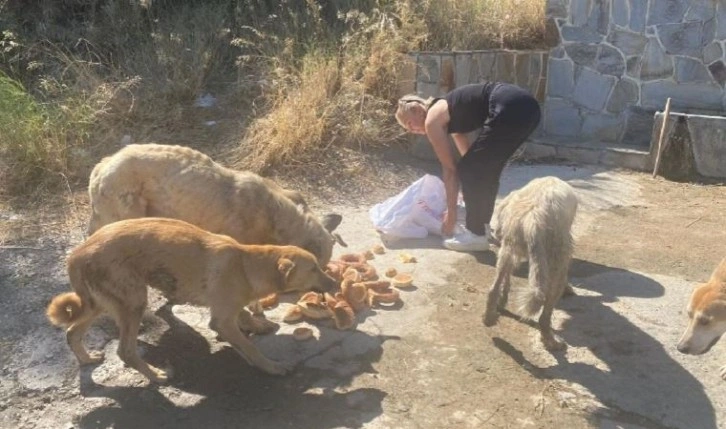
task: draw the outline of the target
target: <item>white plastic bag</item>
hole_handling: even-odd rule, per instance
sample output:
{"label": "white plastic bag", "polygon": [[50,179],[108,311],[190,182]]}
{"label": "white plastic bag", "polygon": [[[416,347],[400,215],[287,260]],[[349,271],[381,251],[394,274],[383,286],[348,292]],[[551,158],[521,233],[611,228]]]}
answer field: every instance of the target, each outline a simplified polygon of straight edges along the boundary
{"label": "white plastic bag", "polygon": [[430,233],[440,235],[443,221],[443,216],[446,210],[446,195],[444,183],[438,177],[427,174],[412,184],[399,194],[376,205],[369,210],[370,217],[377,230],[383,234],[399,238],[424,238]]}

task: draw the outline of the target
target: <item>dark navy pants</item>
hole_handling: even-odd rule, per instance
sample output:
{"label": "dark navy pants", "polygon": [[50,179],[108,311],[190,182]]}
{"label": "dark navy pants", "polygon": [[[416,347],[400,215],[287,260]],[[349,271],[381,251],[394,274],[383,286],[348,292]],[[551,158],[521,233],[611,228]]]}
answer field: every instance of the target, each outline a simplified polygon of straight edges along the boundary
{"label": "dark navy pants", "polygon": [[477,235],[485,235],[486,226],[490,223],[499,187],[500,176],[508,160],[532,133],[538,125],[541,116],[539,104],[535,98],[525,90],[517,86],[509,84],[498,84],[491,93],[487,119],[476,139],[457,165],[463,198],[466,206],[466,228]]}

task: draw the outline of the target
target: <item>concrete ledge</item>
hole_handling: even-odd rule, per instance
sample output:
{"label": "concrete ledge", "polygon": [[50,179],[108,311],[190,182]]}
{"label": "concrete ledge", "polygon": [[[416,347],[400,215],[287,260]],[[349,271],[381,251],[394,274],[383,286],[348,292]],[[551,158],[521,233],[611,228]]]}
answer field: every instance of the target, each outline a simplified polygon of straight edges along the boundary
{"label": "concrete ledge", "polygon": [[[584,164],[612,166],[641,171],[652,171],[654,159],[648,151],[635,149],[631,147],[604,145],[595,143],[587,146],[571,143],[555,142],[537,139],[526,142],[520,158],[532,160],[539,159],[561,159]],[[429,161],[436,161],[437,159],[428,141],[423,136],[410,136],[409,152],[415,157]]]}
{"label": "concrete ledge", "polygon": [[586,164],[619,167],[640,171],[647,171],[652,170],[653,161],[648,151],[626,147],[591,145],[587,146],[549,142],[540,140],[526,142],[522,156],[525,159],[537,159],[556,158]]}
{"label": "concrete ledge", "polygon": [[[721,179],[726,178],[726,145],[724,141],[726,134],[726,117],[688,113],[671,112],[668,123],[663,144],[661,162],[659,174],[671,180],[693,180],[702,177]],[[651,157],[655,158],[656,147],[663,119],[663,112],[656,112],[651,141]]]}

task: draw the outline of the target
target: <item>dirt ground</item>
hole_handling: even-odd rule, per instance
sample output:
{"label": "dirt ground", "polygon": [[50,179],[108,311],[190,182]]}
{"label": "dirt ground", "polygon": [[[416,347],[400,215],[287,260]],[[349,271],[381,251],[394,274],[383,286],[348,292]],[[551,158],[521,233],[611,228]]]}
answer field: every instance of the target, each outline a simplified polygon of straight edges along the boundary
{"label": "dirt ground", "polygon": [[[103,319],[88,333],[87,347],[106,350],[105,363],[79,369],[60,330],[48,326],[43,311],[52,296],[68,289],[63,256],[82,238],[82,222],[59,228],[53,220],[31,220],[32,214],[0,211],[6,237],[0,250],[0,428],[287,428],[726,428],[726,384],[718,374],[726,344],[717,344],[709,354],[697,357],[680,355],[674,346],[686,323],[684,309],[693,285],[705,280],[726,253],[726,189],[721,185],[677,184],[639,173],[560,164],[510,165],[502,179],[502,195],[538,176],[555,175],[569,181],[577,189],[581,204],[575,226],[577,246],[569,277],[577,296],[562,299],[555,316],[555,327],[569,345],[566,352],[551,354],[543,350],[534,327],[506,314],[494,328],[484,328],[480,319],[496,258],[495,253],[462,254],[444,250],[436,238],[385,243],[388,251],[371,262],[381,271],[390,266],[414,274],[416,287],[402,293],[403,305],[371,310],[359,316],[356,330],[340,332],[328,322],[314,322],[315,340],[297,343],[290,334],[297,325],[282,324],[276,334],[254,338],[264,354],[294,366],[294,373],[281,377],[267,376],[249,367],[226,343],[217,342],[206,326],[209,314],[203,309],[176,305],[171,313],[157,310],[162,302],[157,296],[143,324],[140,344],[144,359],[173,372],[170,384],[155,386],[122,364],[116,355],[117,331],[111,319]],[[382,184],[352,198],[341,198],[341,189],[307,186],[318,212],[337,211],[345,216],[340,231],[350,248],[336,248],[336,254],[364,250],[381,241],[369,221],[368,208],[432,169],[427,164],[402,163],[399,156],[387,155],[374,168]],[[14,227],[27,228],[28,219],[43,233],[26,236],[6,232]],[[284,302],[266,315],[277,322],[289,304]],[[402,251],[417,256],[417,264],[403,264],[398,256]],[[520,271],[513,286],[524,284],[526,271]],[[362,187],[348,179],[344,189],[355,190]],[[81,221],[84,209],[82,195],[77,197]]]}

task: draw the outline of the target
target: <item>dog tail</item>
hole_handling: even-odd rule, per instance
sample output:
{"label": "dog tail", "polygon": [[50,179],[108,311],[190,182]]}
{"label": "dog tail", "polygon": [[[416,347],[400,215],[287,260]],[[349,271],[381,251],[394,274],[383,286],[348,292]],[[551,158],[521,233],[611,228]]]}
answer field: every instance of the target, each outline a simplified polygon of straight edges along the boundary
{"label": "dog tail", "polygon": [[515,308],[517,308],[517,313],[526,319],[532,320],[541,309],[545,301],[544,293],[538,288],[530,287],[525,287],[518,290],[515,299]]}
{"label": "dog tail", "polygon": [[529,283],[527,287],[519,288],[514,299],[515,307],[520,315],[527,319],[533,319],[536,314],[540,311],[545,302],[546,298],[545,292],[548,285],[548,274],[549,262],[547,256],[547,247],[543,245],[543,241],[540,237],[530,241],[529,250]]}
{"label": "dog tail", "polygon": [[81,319],[84,312],[84,304],[80,296],[74,292],[68,292],[55,296],[52,300],[47,309],[46,314],[50,322],[55,326],[66,327],[71,325],[80,319]]}
{"label": "dog tail", "polygon": [[74,292],[68,292],[57,295],[51,301],[46,310],[46,314],[51,324],[55,326],[63,327],[67,327],[84,319],[93,314],[94,301],[90,295],[79,263],[71,258],[68,260],[68,270],[71,286]]}

